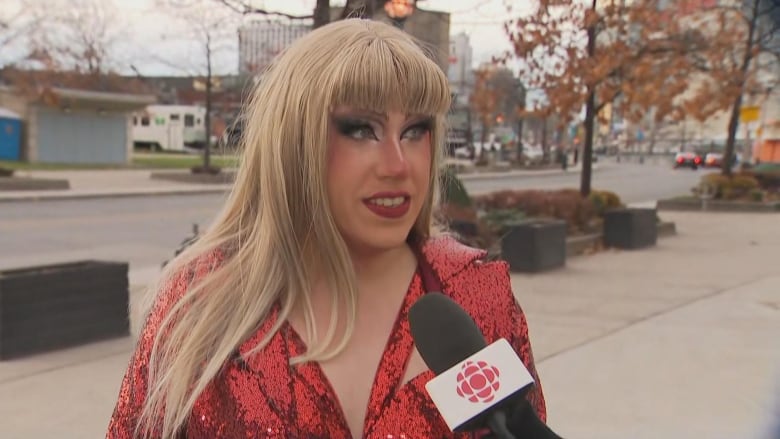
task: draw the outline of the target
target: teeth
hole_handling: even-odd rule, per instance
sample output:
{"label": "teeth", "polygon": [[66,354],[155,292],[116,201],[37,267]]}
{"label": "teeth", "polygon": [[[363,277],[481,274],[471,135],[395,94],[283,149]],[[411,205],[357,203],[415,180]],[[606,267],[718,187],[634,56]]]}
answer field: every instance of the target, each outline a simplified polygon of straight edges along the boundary
{"label": "teeth", "polygon": [[393,198],[375,198],[368,201],[374,204],[386,207],[396,207],[401,205],[404,201],[404,197],[395,197]]}

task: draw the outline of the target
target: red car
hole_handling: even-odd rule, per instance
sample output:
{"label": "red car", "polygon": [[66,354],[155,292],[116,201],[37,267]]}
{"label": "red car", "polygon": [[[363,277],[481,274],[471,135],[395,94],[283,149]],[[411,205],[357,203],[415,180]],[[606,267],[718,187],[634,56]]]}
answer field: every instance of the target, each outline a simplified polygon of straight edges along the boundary
{"label": "red car", "polygon": [[703,164],[702,158],[699,154],[692,152],[681,152],[676,154],[674,164],[674,168],[687,167],[694,169],[696,169]]}

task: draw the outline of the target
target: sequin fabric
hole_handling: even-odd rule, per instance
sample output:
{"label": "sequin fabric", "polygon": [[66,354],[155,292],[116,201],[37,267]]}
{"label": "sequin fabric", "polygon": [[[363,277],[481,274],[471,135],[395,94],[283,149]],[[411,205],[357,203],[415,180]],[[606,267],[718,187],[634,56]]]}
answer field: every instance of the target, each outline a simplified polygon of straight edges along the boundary
{"label": "sequin fabric", "polygon": [[[279,308],[275,308],[255,334],[239,346],[235,356],[199,397],[181,436],[192,439],[221,438],[351,438],[348,426],[336,396],[321,368],[315,362],[291,366],[288,359],[303,352],[305,345],[289,324],[284,324],[263,349],[254,355],[247,354],[268,332],[277,318]],[[538,384],[526,396],[542,420],[546,419],[545,403],[533,359],[526,320],[512,293],[507,265],[503,262],[482,262],[485,252],[466,247],[447,237],[430,239],[419,251],[424,260],[420,267],[429,267],[443,290],[469,312],[489,342],[504,337],[510,342]],[[449,430],[423,386],[435,375],[427,371],[402,384],[403,374],[413,349],[407,314],[412,304],[425,293],[423,278],[419,269],[410,285],[390,335],[371,390],[362,437],[366,439],[465,438],[481,437],[484,433],[454,434]],[[108,427],[107,439],[131,438],[145,397],[147,364],[156,330],[165,314],[193,280],[219,261],[215,254],[201,264],[198,270],[177,276],[164,291],[148,319],[121,385],[118,401]]]}

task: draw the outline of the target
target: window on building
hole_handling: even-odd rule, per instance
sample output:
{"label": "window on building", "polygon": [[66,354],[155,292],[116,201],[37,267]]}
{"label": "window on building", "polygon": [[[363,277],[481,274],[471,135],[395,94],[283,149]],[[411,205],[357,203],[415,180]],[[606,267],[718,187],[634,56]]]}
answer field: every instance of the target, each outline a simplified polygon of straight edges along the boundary
{"label": "window on building", "polygon": [[136,126],[138,125],[138,118],[137,116],[133,116],[133,125]]}
{"label": "window on building", "polygon": [[176,121],[180,120],[180,115],[178,114],[171,114],[170,116],[170,120],[172,121]]}
{"label": "window on building", "polygon": [[194,122],[195,120],[194,115],[190,114],[185,114],[184,121],[184,126],[186,127],[190,127],[194,126]]}
{"label": "window on building", "polygon": [[149,126],[150,124],[150,118],[147,116],[143,116],[141,119],[141,125],[144,126]]}

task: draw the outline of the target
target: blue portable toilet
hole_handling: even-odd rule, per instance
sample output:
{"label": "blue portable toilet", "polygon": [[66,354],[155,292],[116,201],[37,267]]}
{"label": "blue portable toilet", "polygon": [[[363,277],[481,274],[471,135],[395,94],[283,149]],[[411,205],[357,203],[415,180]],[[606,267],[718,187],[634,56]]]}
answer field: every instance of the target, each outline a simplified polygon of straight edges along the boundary
{"label": "blue portable toilet", "polygon": [[0,107],[0,160],[19,161],[21,148],[21,134],[22,124],[21,119],[18,115],[11,111]]}

